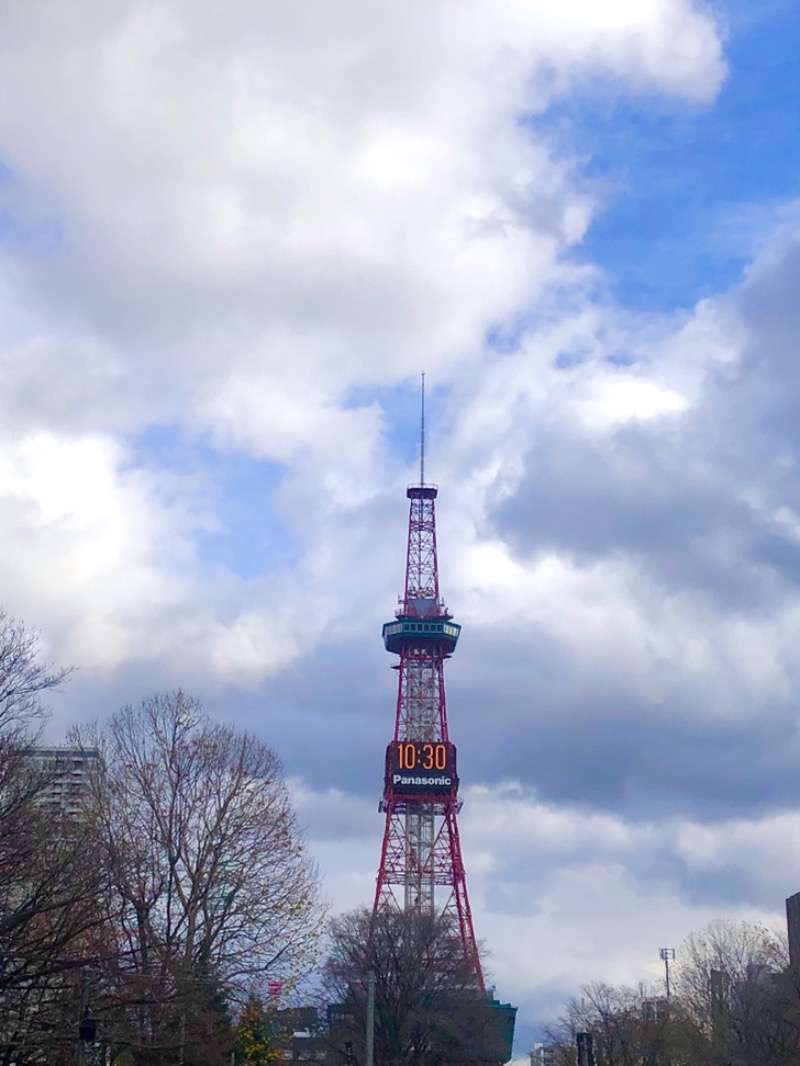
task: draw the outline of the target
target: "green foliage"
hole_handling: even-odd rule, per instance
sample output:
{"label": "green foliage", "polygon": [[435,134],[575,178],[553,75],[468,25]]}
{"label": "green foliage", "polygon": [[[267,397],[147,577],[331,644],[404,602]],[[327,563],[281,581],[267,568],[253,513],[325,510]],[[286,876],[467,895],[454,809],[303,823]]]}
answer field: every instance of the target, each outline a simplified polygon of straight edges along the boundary
{"label": "green foliage", "polygon": [[273,1036],[272,1029],[265,1012],[262,1000],[257,996],[251,994],[235,1028],[235,1048],[236,1062],[242,1066],[264,1066],[280,1058],[280,1053]]}

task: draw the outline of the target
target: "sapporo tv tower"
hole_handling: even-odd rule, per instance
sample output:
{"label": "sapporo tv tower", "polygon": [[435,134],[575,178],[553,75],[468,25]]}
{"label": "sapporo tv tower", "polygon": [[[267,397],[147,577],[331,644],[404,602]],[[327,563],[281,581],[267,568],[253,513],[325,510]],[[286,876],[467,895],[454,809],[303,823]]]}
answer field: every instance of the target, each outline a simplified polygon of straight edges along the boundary
{"label": "sapporo tv tower", "polygon": [[456,748],[449,738],[443,665],[455,650],[460,630],[440,598],[435,515],[436,487],[425,483],[425,399],[423,374],[422,395],[420,483],[406,489],[410,505],[404,594],[394,620],[382,626],[386,650],[398,656],[398,686],[394,733],[386,754],[385,788],[380,808],[386,817],[374,905],[375,914],[386,906],[448,916],[460,934],[464,956],[474,969],[479,989],[484,992],[484,982],[469,903],[457,821],[459,808]]}

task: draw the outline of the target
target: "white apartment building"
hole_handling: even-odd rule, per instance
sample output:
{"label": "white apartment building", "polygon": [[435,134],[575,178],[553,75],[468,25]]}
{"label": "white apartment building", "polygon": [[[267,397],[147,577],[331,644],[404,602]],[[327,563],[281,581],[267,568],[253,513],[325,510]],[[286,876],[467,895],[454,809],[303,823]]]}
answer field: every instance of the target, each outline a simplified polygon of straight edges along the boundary
{"label": "white apartment building", "polygon": [[76,814],[79,808],[81,793],[88,787],[91,771],[100,765],[100,755],[98,749],[84,749],[72,747],[37,747],[30,752],[31,762],[47,776],[46,785],[41,798],[43,802],[52,804],[62,812],[68,814]]}
{"label": "white apartment building", "polygon": [[556,1048],[555,1047],[537,1043],[534,1048],[530,1053],[531,1066],[554,1066],[555,1060]]}

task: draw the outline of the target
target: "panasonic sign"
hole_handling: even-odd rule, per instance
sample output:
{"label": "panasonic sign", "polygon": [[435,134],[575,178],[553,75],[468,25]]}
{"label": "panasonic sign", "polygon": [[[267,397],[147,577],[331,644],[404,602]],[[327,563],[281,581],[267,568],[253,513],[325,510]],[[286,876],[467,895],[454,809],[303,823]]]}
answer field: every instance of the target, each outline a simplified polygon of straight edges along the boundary
{"label": "panasonic sign", "polygon": [[404,774],[395,773],[393,776],[393,784],[404,786],[448,786],[452,785],[452,779],[448,776],[416,776],[412,777]]}

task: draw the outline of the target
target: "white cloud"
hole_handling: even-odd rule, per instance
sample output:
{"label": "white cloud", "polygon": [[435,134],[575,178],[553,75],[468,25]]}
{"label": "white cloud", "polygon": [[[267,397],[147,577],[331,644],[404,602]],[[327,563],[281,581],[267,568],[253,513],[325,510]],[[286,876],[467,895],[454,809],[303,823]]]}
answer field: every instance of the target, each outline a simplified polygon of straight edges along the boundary
{"label": "white cloud", "polygon": [[86,6],[78,20],[62,6],[45,17],[29,5],[12,4],[3,36],[8,107],[0,109],[0,131],[19,206],[54,213],[64,233],[60,256],[30,266],[26,285],[123,348],[128,363],[196,396],[211,424],[236,425],[230,405],[211,406],[222,372],[257,387],[267,366],[277,389],[314,409],[309,380],[333,403],[352,380],[392,381],[416,366],[424,343],[428,366],[451,367],[479,349],[483,330],[521,306],[555,272],[558,251],[581,238],[591,211],[569,182],[569,170],[515,124],[542,66],[646,80],[676,95],[706,95],[720,84],[721,64],[713,24],[686,3],[653,2],[636,5],[481,3],[467,8],[447,2],[406,6],[391,17],[357,0],[331,9],[313,3],[253,5],[240,0],[221,18],[206,4]]}
{"label": "white cloud", "polygon": [[63,660],[78,663],[84,672],[110,674],[123,663],[157,665],[156,676],[207,682],[250,686],[292,661],[316,641],[334,607],[325,598],[303,585],[300,577],[279,572],[263,577],[252,590],[228,572],[202,573],[193,539],[201,531],[213,528],[214,517],[196,506],[197,485],[156,471],[131,468],[128,454],[113,439],[99,435],[65,439],[41,432],[5,443],[0,459],[0,520],[5,534],[0,570],[6,609],[23,617],[48,619],[47,639]]}
{"label": "white cloud", "polygon": [[42,432],[14,441],[6,441],[0,461],[0,510],[4,532],[4,549],[1,567],[5,604],[12,611],[49,619],[51,628],[60,635],[60,654],[83,663],[88,670],[104,670],[135,655],[144,633],[140,628],[179,604],[186,590],[180,576],[191,548],[181,533],[182,522],[159,499],[157,486],[137,471],[125,470],[122,452],[113,440],[96,434],[67,440]]}
{"label": "white cloud", "polygon": [[[594,209],[575,181],[574,162],[558,158],[518,117],[546,106],[548,94],[586,77],[602,77],[691,99],[709,99],[724,70],[713,21],[684,0],[608,5],[498,2],[411,4],[388,14],[358,0],[339,5],[235,2],[222,15],[213,5],[177,0],[169,4],[52,4],[47,10],[16,0],[0,15],[0,144],[9,175],[2,188],[7,211],[22,228],[0,265],[5,320],[0,328],[7,385],[0,406],[5,429],[26,439],[32,425],[62,436],[65,455],[104,438],[103,477],[82,481],[72,508],[104,544],[95,554],[64,539],[44,567],[35,564],[38,537],[18,518],[19,551],[33,570],[59,572],[59,583],[35,580],[20,609],[44,623],[79,615],[67,651],[110,667],[145,654],[174,656],[171,641],[151,640],[154,617],[168,617],[178,646],[214,647],[205,660],[225,679],[274,672],[308,645],[285,620],[262,658],[256,650],[272,624],[256,603],[264,588],[237,589],[215,578],[219,596],[239,605],[198,609],[192,524],[164,509],[146,473],[114,472],[120,455],[137,460],[119,440],[157,421],[209,436],[219,447],[247,451],[294,465],[303,508],[314,505],[318,524],[308,535],[308,569],[273,592],[305,604],[301,583],[317,572],[311,603],[331,593],[320,585],[333,515],[377,490],[382,420],[377,410],[350,402],[353,387],[393,385],[425,366],[440,384],[481,362],[486,330],[505,321],[554,284],[573,284],[587,274],[561,262],[561,252],[581,239]],[[670,392],[643,383],[649,407],[673,403]]]}

